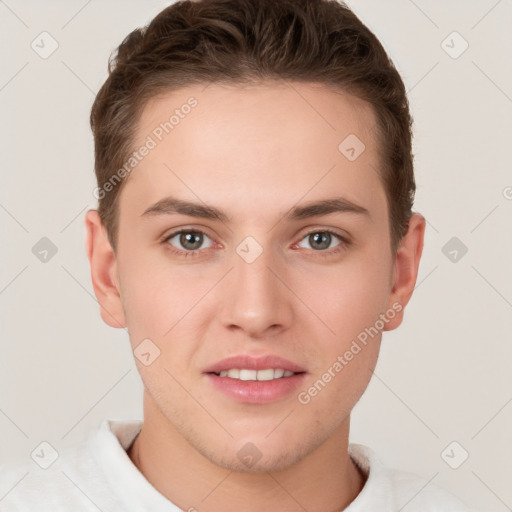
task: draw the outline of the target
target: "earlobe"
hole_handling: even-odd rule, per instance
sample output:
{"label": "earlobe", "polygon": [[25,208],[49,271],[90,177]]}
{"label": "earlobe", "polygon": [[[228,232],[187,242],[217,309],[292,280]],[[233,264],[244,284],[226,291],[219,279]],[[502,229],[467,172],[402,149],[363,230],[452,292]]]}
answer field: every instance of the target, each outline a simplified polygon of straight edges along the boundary
{"label": "earlobe", "polygon": [[97,210],[91,209],[86,212],[85,220],[86,234],[86,252],[90,265],[91,277],[94,290],[97,299],[100,305],[100,313],[103,320],[107,325],[117,328],[122,328],[126,327],[126,322],[121,299],[117,271],[117,262],[115,254],[110,244],[105,228],[102,223]]}
{"label": "earlobe", "polygon": [[415,213],[410,217],[408,230],[400,242],[395,258],[394,267],[394,279],[388,303],[388,307],[393,309],[399,312],[386,325],[385,330],[392,330],[397,328],[403,320],[404,310],[412,295],[416,283],[420,261],[424,243],[425,221],[424,216]]}

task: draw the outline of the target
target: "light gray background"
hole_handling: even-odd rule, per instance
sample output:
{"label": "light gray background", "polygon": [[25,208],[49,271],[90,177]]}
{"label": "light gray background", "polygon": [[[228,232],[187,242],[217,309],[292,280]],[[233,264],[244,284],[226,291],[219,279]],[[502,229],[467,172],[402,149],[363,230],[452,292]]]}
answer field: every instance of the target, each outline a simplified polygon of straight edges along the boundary
{"label": "light gray background", "polygon": [[[511,230],[512,208],[512,93],[511,42],[512,1],[508,0],[454,1],[358,0],[347,2],[382,41],[405,80],[415,121],[415,158],[418,189],[416,207],[428,220],[426,243],[416,291],[400,330],[385,334],[376,374],[353,413],[351,441],[373,446],[386,464],[417,473],[457,494],[475,509],[496,512],[512,510],[512,385],[510,332],[512,327]],[[93,292],[85,250],[84,213],[94,206],[93,141],[87,121],[94,95],[105,79],[108,55],[132,29],[145,24],[169,3],[164,1],[37,1],[0,0],[1,73],[0,77],[1,155],[0,221],[2,237],[0,280],[1,336],[0,377],[0,461],[27,458],[43,439],[59,450],[82,440],[104,418],[141,418],[142,387],[125,332],[103,325]],[[43,30],[49,32],[60,47],[49,57],[43,60],[30,46]],[[33,255],[32,246],[47,236],[59,250],[46,264]],[[469,249],[453,263],[441,249],[455,236]],[[449,56],[463,47],[452,31],[457,31],[470,45],[457,59]],[[465,449],[470,456],[457,470],[448,467],[461,461]],[[457,444],[444,460],[440,453],[455,440]]]}

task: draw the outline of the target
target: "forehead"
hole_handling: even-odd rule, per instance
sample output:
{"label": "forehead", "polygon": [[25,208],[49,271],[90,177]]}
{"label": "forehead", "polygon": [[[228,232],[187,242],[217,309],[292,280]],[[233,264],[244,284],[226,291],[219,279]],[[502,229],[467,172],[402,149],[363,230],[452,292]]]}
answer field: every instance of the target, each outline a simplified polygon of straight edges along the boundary
{"label": "forehead", "polygon": [[134,148],[140,148],[150,140],[152,148],[129,176],[124,200],[137,201],[142,212],[151,201],[156,202],[166,192],[175,195],[177,190],[190,197],[215,203],[214,197],[233,197],[235,191],[244,210],[257,209],[257,190],[264,194],[268,204],[282,204],[285,194],[288,200],[297,202],[306,194],[310,200],[316,194],[324,194],[334,189],[355,202],[367,202],[383,194],[378,169],[379,165],[375,136],[376,116],[368,103],[348,94],[319,84],[283,82],[268,82],[249,86],[218,84],[192,86],[155,97],[146,104],[138,123]]}
{"label": "forehead", "polygon": [[[174,139],[179,135],[178,125],[192,125],[198,136],[216,132],[220,135],[219,127],[226,133],[230,128],[248,141],[270,142],[281,134],[292,136],[286,142],[309,140],[313,141],[330,134],[334,143],[352,129],[367,145],[371,144],[376,123],[374,112],[370,104],[352,95],[324,84],[277,81],[269,81],[251,85],[242,85],[215,83],[207,85],[201,84],[155,96],[146,103],[138,123],[135,142],[141,142],[146,135],[155,131],[155,136],[159,138],[159,125],[169,120],[172,127],[163,133],[163,137],[172,133]],[[224,124],[229,121],[230,127]]]}

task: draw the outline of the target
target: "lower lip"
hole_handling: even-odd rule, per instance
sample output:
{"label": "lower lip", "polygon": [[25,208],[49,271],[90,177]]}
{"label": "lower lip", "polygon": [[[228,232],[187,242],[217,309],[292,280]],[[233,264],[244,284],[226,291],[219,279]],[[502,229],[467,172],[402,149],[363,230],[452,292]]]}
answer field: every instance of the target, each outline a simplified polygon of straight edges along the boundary
{"label": "lower lip", "polygon": [[273,402],[283,398],[290,394],[300,386],[304,379],[306,373],[302,373],[267,381],[244,381],[227,377],[221,377],[215,374],[207,374],[209,381],[219,390],[230,398],[242,403],[263,404]]}

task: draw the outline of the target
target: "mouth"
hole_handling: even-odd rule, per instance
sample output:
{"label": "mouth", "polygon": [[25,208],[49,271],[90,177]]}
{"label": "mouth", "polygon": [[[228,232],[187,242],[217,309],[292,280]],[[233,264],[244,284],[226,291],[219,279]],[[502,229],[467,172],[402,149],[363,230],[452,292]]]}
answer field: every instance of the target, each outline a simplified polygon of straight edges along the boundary
{"label": "mouth", "polygon": [[220,391],[223,396],[240,403],[261,404],[273,402],[287,397],[302,383],[307,372],[304,368],[297,364],[277,356],[270,355],[259,357],[248,355],[241,355],[227,358],[207,368],[203,372],[216,391]]}
{"label": "mouth", "polygon": [[219,372],[211,372],[220,377],[225,377],[242,381],[268,381],[290,377],[303,372],[295,372],[279,368],[275,369],[271,368],[259,370],[233,368],[228,370],[223,370]]}

